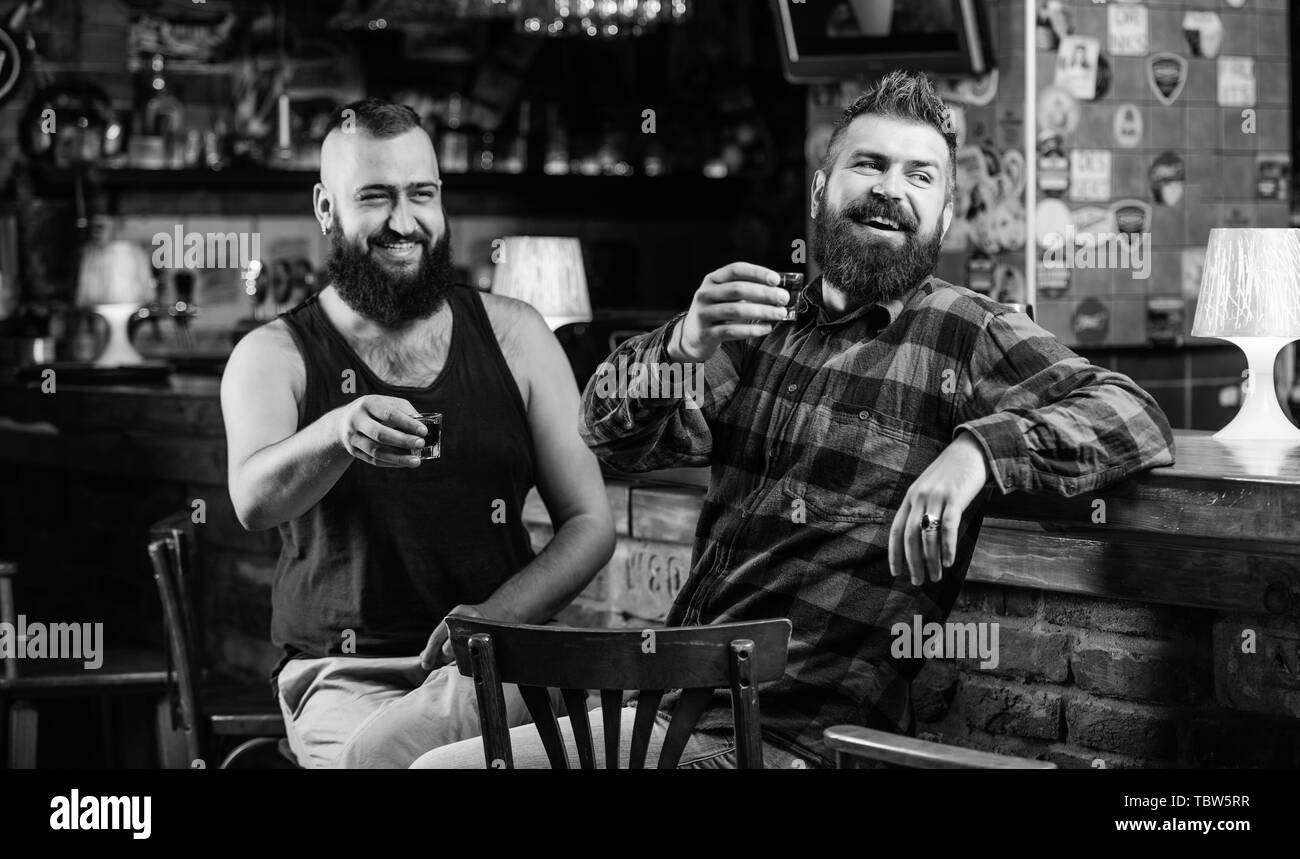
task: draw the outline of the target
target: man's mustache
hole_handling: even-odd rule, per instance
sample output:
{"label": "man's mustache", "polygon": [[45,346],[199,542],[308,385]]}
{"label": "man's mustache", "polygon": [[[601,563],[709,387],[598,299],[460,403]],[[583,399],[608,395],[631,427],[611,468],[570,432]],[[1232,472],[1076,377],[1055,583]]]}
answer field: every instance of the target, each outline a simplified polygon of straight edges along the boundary
{"label": "man's mustache", "polygon": [[418,230],[414,233],[407,235],[400,234],[388,228],[386,228],[379,233],[370,236],[367,242],[370,247],[378,244],[410,242],[427,246],[431,243],[431,236],[422,230]]}
{"label": "man's mustache", "polygon": [[861,222],[874,218],[885,218],[897,223],[902,231],[914,233],[918,226],[914,217],[895,201],[872,194],[846,205],[840,216]]}

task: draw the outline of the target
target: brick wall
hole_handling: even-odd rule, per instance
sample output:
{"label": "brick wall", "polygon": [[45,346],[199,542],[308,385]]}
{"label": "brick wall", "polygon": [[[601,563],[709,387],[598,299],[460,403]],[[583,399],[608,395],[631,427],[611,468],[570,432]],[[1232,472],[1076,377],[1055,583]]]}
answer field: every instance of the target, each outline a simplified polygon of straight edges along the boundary
{"label": "brick wall", "polygon": [[[1295,663],[1295,623],[1226,616],[1213,612],[967,583],[949,622],[998,622],[1001,659],[995,668],[981,669],[975,660],[930,660],[913,686],[919,736],[951,744],[1051,760],[1064,767],[1300,767],[1300,696]],[[1265,660],[1233,658],[1239,631],[1256,630]],[[1270,678],[1245,676],[1246,671],[1269,670],[1266,662],[1282,668]]]}

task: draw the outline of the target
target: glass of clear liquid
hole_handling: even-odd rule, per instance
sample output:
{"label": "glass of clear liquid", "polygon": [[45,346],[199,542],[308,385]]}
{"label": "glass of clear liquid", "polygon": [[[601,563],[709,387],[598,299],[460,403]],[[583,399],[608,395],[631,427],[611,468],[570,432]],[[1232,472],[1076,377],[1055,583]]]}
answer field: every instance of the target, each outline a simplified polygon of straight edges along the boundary
{"label": "glass of clear liquid", "polygon": [[424,438],[425,444],[416,455],[423,461],[441,458],[441,430],[443,417],[441,413],[428,412],[411,415],[425,426],[427,433]]}

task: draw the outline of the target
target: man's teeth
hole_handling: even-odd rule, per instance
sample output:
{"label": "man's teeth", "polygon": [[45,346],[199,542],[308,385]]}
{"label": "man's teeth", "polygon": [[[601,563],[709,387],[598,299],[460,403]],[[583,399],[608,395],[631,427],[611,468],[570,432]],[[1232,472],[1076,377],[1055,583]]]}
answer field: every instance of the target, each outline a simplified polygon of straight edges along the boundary
{"label": "man's teeth", "polygon": [[887,218],[873,217],[867,222],[874,225],[881,225],[891,229],[899,230],[899,225],[896,221]]}
{"label": "man's teeth", "polygon": [[405,251],[415,247],[415,242],[401,242],[399,243],[380,243],[380,247],[391,250],[400,251]]}

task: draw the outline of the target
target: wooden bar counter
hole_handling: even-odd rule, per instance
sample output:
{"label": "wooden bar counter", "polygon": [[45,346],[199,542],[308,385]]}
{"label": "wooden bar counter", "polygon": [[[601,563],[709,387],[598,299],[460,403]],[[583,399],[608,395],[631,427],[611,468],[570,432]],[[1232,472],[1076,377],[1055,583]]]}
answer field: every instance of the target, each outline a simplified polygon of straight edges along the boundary
{"label": "wooden bar counter", "polygon": [[[981,669],[974,660],[932,660],[914,686],[920,731],[943,741],[1052,759],[1068,766],[1300,766],[1300,449],[1264,444],[1221,444],[1205,431],[1176,431],[1176,465],[1151,470],[1099,493],[1069,498],[1018,493],[991,502],[965,589],[951,620],[999,623],[1002,656],[997,668]],[[138,575],[148,582],[144,548],[148,522],[185,507],[202,517],[203,601],[212,651],[229,667],[260,674],[275,660],[267,639],[270,581],[279,539],[274,531],[249,534],[236,523],[226,490],[225,451],[216,377],[176,376],[163,386],[60,386],[49,394],[32,385],[0,384],[0,454],[6,527],[0,550],[55,578],[68,566],[60,560],[89,529],[138,546]],[[706,469],[686,469],[636,476],[607,474],[607,490],[619,537],[615,558],[565,614],[566,621],[586,625],[643,625],[660,621],[690,569],[691,542],[707,478]],[[550,534],[549,518],[534,490],[525,508],[526,523],[539,546]],[[95,500],[86,522],[56,526],[71,504]],[[123,610],[157,613],[139,593],[140,603]],[[18,526],[26,518],[44,526]]]}

